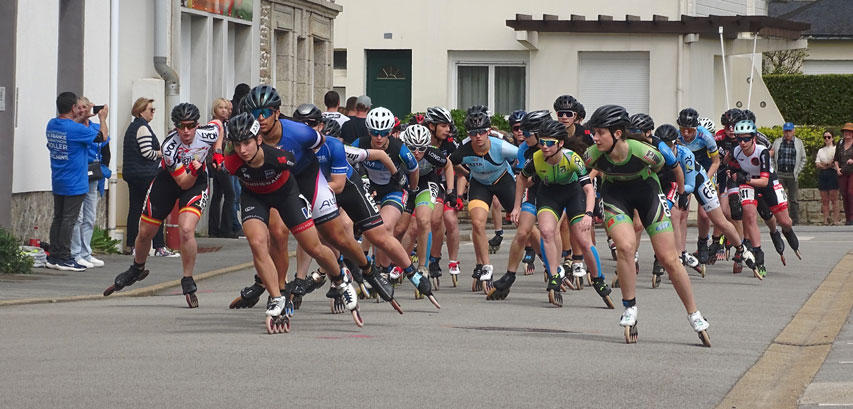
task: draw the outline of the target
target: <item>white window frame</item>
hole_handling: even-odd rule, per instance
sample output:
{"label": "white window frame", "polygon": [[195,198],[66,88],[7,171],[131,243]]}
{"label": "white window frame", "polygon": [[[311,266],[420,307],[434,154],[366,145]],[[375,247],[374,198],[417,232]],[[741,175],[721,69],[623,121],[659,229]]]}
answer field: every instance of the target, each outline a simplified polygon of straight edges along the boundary
{"label": "white window frame", "polygon": [[448,84],[448,97],[447,106],[465,110],[469,107],[458,107],[458,66],[487,66],[489,78],[488,89],[488,101],[487,105],[492,112],[496,106],[495,101],[495,67],[501,66],[506,67],[523,67],[525,71],[525,106],[518,108],[526,110],[530,99],[530,82],[529,53],[524,51],[497,51],[469,52],[449,51]]}

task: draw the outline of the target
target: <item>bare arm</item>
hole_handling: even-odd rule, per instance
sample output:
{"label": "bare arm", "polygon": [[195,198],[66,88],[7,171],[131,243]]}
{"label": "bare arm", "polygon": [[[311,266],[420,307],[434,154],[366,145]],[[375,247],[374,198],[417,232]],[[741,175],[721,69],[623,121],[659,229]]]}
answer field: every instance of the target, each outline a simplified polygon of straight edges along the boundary
{"label": "bare arm", "polygon": [[383,164],[389,171],[393,174],[397,172],[397,168],[391,159],[385,151],[377,149],[365,149],[368,153],[368,160],[376,160]]}
{"label": "bare arm", "polygon": [[329,186],[333,191],[336,195],[341,193],[344,190],[346,181],[346,174],[342,173],[332,173],[331,176],[331,180],[327,181]]}

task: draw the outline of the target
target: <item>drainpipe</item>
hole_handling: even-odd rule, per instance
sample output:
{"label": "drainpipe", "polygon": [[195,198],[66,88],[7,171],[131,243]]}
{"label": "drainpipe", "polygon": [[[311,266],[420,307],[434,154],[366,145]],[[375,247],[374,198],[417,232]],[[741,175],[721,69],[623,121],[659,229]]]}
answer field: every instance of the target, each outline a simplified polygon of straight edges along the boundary
{"label": "drainpipe", "polygon": [[[153,63],[156,71],[165,82],[166,97],[165,100],[165,110],[170,113],[171,108],[179,103],[180,80],[176,72],[168,63],[168,57],[170,49],[170,43],[167,37],[168,33],[174,33],[172,21],[173,12],[170,0],[155,0],[155,24],[154,28],[155,38]],[[166,121],[169,115],[163,115]],[[169,129],[168,125],[165,129]]]}
{"label": "drainpipe", "polygon": [[[683,84],[684,48],[684,34],[678,35],[677,54],[676,92],[676,109],[680,110],[683,105],[683,97],[684,93]],[[680,20],[686,8],[685,0],[680,0],[678,3],[678,14],[677,18]]]}
{"label": "drainpipe", "polygon": [[118,143],[116,137],[118,134],[118,57],[119,35],[119,0],[110,0],[110,86],[109,105],[114,111],[109,117],[109,128],[112,134],[110,137],[112,141],[109,145],[111,156],[110,166],[111,176],[108,180],[107,227],[107,233],[112,239],[117,239],[115,234],[116,228],[117,190],[117,164],[118,160],[117,147]]}

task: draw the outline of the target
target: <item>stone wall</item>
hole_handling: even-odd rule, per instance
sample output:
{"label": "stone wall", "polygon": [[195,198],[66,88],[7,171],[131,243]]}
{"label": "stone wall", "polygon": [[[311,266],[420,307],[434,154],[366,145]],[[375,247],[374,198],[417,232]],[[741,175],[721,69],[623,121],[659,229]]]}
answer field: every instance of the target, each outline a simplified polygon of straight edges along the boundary
{"label": "stone wall", "polygon": [[[821,199],[819,189],[810,188],[812,189],[799,189],[799,218],[801,224],[823,224],[823,217],[821,209]],[[839,196],[838,204],[841,209],[841,219],[844,220],[843,203]]]}
{"label": "stone wall", "polygon": [[[53,216],[53,192],[29,192],[12,194],[12,234],[23,240],[27,240],[31,238],[37,238],[43,241],[49,242],[49,231]],[[99,201],[96,225],[101,228],[106,228],[106,216],[107,196],[105,195]],[[37,231],[33,227],[38,227]]]}

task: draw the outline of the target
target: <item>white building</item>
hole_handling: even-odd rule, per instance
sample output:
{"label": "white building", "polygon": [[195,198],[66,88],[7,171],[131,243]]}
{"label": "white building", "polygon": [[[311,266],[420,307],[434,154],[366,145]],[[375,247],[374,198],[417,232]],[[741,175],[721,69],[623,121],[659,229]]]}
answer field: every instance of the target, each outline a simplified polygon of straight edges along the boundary
{"label": "white building", "polygon": [[[659,123],[672,122],[681,108],[691,106],[716,121],[727,107],[750,106],[762,124],[778,124],[783,120],[758,74],[750,98],[748,84],[754,44],[758,52],[803,47],[805,42],[796,39],[809,26],[766,17],[767,0],[615,0],[603,2],[568,2],[556,0],[529,2],[498,0],[488,2],[439,0],[398,2],[389,0],[360,1],[337,0],[345,8],[335,23],[335,88],[349,97],[367,92],[375,104],[389,106],[400,116],[435,105],[464,109],[475,103],[487,104],[493,112],[506,114],[515,109],[548,109],[559,94],[572,94],[584,104],[588,114],[604,103],[621,103],[632,112],[649,112]],[[727,76],[724,79],[719,26],[724,28]],[[724,83],[727,78],[729,86],[728,103]],[[760,74],[760,53],[755,63]],[[752,42],[757,31],[758,42]]]}
{"label": "white building", "polygon": [[853,2],[846,0],[773,0],[770,4],[769,14],[774,17],[811,24],[810,28],[803,33],[803,38],[808,40],[808,51],[803,61],[802,70],[803,74],[853,74],[853,26],[850,21],[853,17]]}

